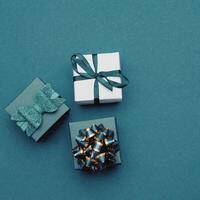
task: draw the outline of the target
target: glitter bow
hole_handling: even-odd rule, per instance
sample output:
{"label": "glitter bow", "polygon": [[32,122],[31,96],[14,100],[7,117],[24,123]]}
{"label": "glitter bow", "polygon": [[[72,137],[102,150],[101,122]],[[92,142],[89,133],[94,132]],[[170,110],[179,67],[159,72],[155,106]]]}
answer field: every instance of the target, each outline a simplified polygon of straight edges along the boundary
{"label": "glitter bow", "polygon": [[119,146],[118,142],[114,139],[114,131],[104,127],[103,124],[98,125],[94,124],[91,127],[84,129],[79,130],[79,134],[76,138],[77,145],[73,150],[74,157],[77,159],[78,165],[79,165],[81,169],[88,171],[101,171],[101,170],[109,168],[115,165],[116,161],[115,157],[117,152],[119,151]]}
{"label": "glitter bow", "polygon": [[16,121],[17,126],[18,126],[28,135],[26,136],[30,136],[41,126],[42,122],[42,114],[45,113],[52,113],[57,111],[60,106],[64,103],[65,99],[61,98],[59,94],[57,93],[52,89],[50,84],[46,84],[42,89],[37,92],[33,99],[33,105],[23,106],[19,107],[17,111],[11,115],[11,120]]}

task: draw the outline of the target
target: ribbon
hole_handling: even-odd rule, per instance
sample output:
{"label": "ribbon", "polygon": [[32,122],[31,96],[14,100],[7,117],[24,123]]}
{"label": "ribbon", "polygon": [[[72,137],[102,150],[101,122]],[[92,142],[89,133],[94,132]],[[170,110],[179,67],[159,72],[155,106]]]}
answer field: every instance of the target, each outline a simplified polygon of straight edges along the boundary
{"label": "ribbon", "polygon": [[17,111],[11,115],[11,120],[16,121],[17,126],[18,126],[28,135],[26,136],[30,136],[41,126],[42,122],[42,114],[45,113],[52,113],[57,111],[60,106],[64,103],[65,99],[61,98],[59,94],[57,93],[52,89],[50,84],[46,84],[42,89],[37,92],[33,99],[33,105],[23,106],[19,107]]}
{"label": "ribbon", "polygon": [[[98,64],[97,54],[92,54],[92,58],[94,67],[94,70],[83,55],[79,53],[72,55],[71,59],[72,65],[74,71],[80,75],[78,76],[74,76],[73,80],[76,81],[91,79],[95,79],[94,86],[94,99],[95,103],[99,103],[99,85],[98,83],[102,84],[105,87],[111,91],[113,90],[113,87],[118,88],[122,88],[128,85],[128,79],[122,74],[120,70],[105,71],[97,72],[97,68]],[[121,80],[121,82],[118,82],[110,80],[108,77],[119,77]],[[77,66],[78,64],[85,72],[83,73],[79,72]]]}
{"label": "ribbon", "polygon": [[104,169],[110,168],[116,164],[116,160],[115,158],[116,154],[119,150],[119,146],[118,142],[114,139],[114,131],[104,127],[103,124],[98,125],[94,124],[91,127],[84,129],[79,130],[79,134],[76,138],[77,146],[72,150],[75,158],[77,159],[77,162],[81,169],[88,171],[100,171]]}

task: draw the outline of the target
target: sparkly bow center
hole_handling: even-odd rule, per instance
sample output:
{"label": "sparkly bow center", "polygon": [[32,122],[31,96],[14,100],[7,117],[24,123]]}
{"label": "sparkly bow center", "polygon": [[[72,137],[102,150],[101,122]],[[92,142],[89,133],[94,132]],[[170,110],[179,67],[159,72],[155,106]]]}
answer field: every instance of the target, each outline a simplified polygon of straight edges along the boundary
{"label": "sparkly bow center", "polygon": [[74,157],[77,158],[78,163],[80,167],[81,168],[87,171],[99,171],[104,169],[109,168],[115,164],[116,160],[115,159],[115,155],[117,151],[118,153],[119,147],[118,143],[114,138],[114,131],[110,130],[111,129],[106,128],[101,124],[98,126],[94,124],[90,127],[85,129],[81,129],[79,132],[78,136],[76,138],[77,146],[73,149]]}

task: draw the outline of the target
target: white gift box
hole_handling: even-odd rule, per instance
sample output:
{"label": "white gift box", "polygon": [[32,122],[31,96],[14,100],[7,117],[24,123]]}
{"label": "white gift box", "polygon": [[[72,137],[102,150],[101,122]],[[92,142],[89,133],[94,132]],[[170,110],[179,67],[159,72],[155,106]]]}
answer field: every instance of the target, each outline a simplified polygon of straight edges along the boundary
{"label": "white gift box", "polygon": [[[75,101],[79,104],[94,104],[94,85],[95,79],[88,79],[86,80],[78,80],[74,81],[74,97]],[[98,62],[97,67],[97,72],[106,71],[121,70],[120,63],[120,57],[119,52],[115,52],[111,53],[103,53],[97,54],[97,58]],[[99,86],[99,103],[107,103],[118,102],[122,101],[122,88],[115,88],[114,86],[112,91],[108,89],[104,86],[98,82]],[[93,69],[94,71],[94,67],[92,58],[92,54],[86,54],[88,55],[84,55],[90,65]],[[117,77],[107,77],[111,80],[114,81],[121,82],[121,78]],[[77,68],[79,72],[83,73],[85,72],[78,64]],[[73,76],[78,76],[80,75],[73,70]]]}

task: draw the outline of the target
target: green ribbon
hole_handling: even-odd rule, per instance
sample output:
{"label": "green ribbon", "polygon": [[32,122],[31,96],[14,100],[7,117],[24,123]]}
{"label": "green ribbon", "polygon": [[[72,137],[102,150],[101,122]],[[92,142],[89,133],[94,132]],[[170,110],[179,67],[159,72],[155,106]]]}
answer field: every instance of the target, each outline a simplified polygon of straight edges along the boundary
{"label": "green ribbon", "polygon": [[11,120],[16,121],[17,126],[19,126],[23,132],[24,131],[27,135],[28,136],[32,136],[35,131],[41,126],[42,122],[42,114],[45,113],[52,113],[57,111],[60,106],[64,103],[65,99],[61,98],[59,94],[57,93],[52,89],[50,84],[46,84],[42,89],[37,92],[33,99],[33,105],[23,106],[19,107],[16,112],[14,112],[11,116]]}
{"label": "green ribbon", "polygon": [[[98,83],[102,84],[105,87],[111,91],[113,90],[113,87],[118,88],[122,88],[128,85],[128,79],[122,74],[120,70],[105,71],[97,72],[98,63],[97,54],[92,54],[92,58],[94,67],[94,71],[92,68],[85,57],[82,54],[78,53],[73,55],[72,55],[71,59],[72,65],[74,71],[80,75],[78,76],[74,76],[73,80],[76,81],[91,79],[95,79],[94,86],[94,99],[95,103],[99,103],[99,85]],[[118,82],[110,80],[108,77],[119,77],[121,80],[121,82]],[[77,65],[79,65],[85,72],[83,73],[78,71]]]}
{"label": "green ribbon", "polygon": [[119,150],[119,144],[117,140],[115,140],[114,135],[114,131],[110,129],[104,127],[103,124],[98,125],[94,124],[92,126],[85,129],[83,129],[79,130],[79,134],[76,138],[77,145],[73,150],[74,157],[77,159],[78,164],[80,168],[86,171],[99,171],[110,168],[116,164],[116,154]]}

